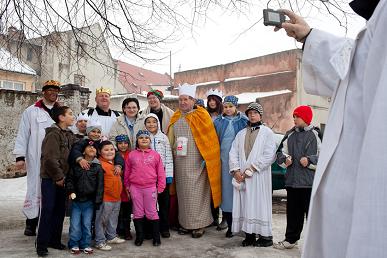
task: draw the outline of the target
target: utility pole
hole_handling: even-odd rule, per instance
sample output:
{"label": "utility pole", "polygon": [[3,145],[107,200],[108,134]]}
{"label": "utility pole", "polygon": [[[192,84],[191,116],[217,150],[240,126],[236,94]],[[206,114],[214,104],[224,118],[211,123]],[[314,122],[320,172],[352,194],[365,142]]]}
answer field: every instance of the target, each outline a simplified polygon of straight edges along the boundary
{"label": "utility pole", "polygon": [[170,53],[170,85],[169,90],[171,94],[172,92],[173,87],[172,78],[172,63],[171,50]]}

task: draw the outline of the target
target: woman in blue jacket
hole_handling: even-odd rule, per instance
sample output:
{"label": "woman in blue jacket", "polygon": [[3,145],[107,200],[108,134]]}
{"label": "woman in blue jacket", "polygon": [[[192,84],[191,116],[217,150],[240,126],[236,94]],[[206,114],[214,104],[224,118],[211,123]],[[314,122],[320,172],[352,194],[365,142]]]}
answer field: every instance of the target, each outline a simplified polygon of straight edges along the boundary
{"label": "woman in blue jacket", "polygon": [[238,98],[234,96],[225,96],[223,103],[223,115],[217,117],[214,123],[220,143],[221,151],[222,187],[222,201],[221,205],[222,213],[227,222],[228,228],[226,235],[229,238],[233,236],[231,231],[232,219],[233,193],[232,176],[229,170],[229,151],[237,133],[246,127],[248,119],[245,115],[237,110],[238,102]]}

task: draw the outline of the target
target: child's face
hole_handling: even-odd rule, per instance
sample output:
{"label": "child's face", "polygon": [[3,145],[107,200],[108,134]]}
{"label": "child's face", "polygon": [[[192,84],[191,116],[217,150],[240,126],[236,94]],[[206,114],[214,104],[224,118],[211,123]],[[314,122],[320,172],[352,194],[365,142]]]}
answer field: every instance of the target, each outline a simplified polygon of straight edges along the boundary
{"label": "child's face", "polygon": [[97,151],[95,147],[93,146],[87,146],[85,149],[84,153],[82,153],[86,156],[91,157],[96,157],[97,153]]}
{"label": "child's face", "polygon": [[149,148],[150,144],[150,138],[147,136],[140,136],[137,138],[138,146],[142,149]]}
{"label": "child's face", "polygon": [[129,144],[126,142],[118,142],[117,145],[118,150],[122,152],[126,152],[129,148]]}
{"label": "child's face", "polygon": [[217,105],[216,101],[212,98],[211,97],[208,101],[208,106],[213,109],[214,109],[218,106]]}
{"label": "child's face", "polygon": [[157,133],[158,127],[158,123],[156,119],[157,118],[151,117],[150,117],[146,119],[145,126],[147,130],[153,134]]}
{"label": "child's face", "polygon": [[255,110],[249,110],[248,112],[248,116],[250,123],[256,123],[261,121],[261,117],[259,113]]}
{"label": "child's face", "polygon": [[228,116],[232,116],[236,114],[236,107],[234,105],[227,103],[223,105],[224,109],[222,110],[224,110],[224,114]]}
{"label": "child's face", "polygon": [[292,117],[294,118],[294,122],[295,126],[301,128],[309,126],[299,117],[295,115]]}
{"label": "child's face", "polygon": [[71,109],[67,109],[66,113],[63,115],[59,116],[59,120],[67,127],[72,126],[74,123],[75,118],[74,117],[73,113]]}
{"label": "child's face", "polygon": [[100,140],[101,136],[101,131],[98,129],[93,129],[93,130],[89,132],[88,137],[90,139],[94,141],[96,141]]}
{"label": "child's face", "polygon": [[87,120],[79,120],[76,122],[76,126],[78,130],[80,133],[84,133],[86,132],[87,124]]}
{"label": "child's face", "polygon": [[101,156],[105,159],[109,161],[113,161],[115,157],[115,149],[113,145],[111,144],[103,146],[101,150],[100,151]]}

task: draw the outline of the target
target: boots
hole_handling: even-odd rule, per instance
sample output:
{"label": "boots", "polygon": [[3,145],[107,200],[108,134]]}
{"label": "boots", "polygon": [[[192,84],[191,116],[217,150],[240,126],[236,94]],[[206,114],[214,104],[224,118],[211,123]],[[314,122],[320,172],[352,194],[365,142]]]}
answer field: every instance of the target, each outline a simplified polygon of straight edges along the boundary
{"label": "boots", "polygon": [[255,243],[256,239],[256,235],[254,232],[253,234],[245,233],[246,234],[246,238],[242,241],[242,246],[246,247],[247,246],[251,246]]}
{"label": "boots", "polygon": [[136,236],[135,243],[136,246],[141,246],[143,242],[144,238],[143,223],[143,219],[133,219],[134,224],[136,232]]}
{"label": "boots", "polygon": [[160,235],[159,226],[159,220],[155,220],[151,221],[152,223],[152,228],[153,242],[153,246],[157,246],[161,245]]}
{"label": "boots", "polygon": [[36,236],[36,229],[38,224],[39,218],[37,217],[38,218],[30,219],[26,219],[26,225],[24,233],[24,235],[29,236]]}

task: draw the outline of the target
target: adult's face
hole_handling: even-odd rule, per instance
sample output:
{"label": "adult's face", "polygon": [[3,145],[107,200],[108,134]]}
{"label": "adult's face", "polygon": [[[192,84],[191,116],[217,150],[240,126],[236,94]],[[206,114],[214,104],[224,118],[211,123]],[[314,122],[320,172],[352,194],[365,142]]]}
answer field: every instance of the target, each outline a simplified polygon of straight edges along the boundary
{"label": "adult's face", "polygon": [[179,96],[179,109],[183,112],[188,112],[192,110],[194,106],[195,100],[191,97],[187,95],[183,95]]}
{"label": "adult's face", "polygon": [[255,110],[249,110],[247,114],[248,114],[248,118],[251,124],[252,123],[256,123],[260,121],[261,121],[261,117],[259,113]]}
{"label": "adult's face", "polygon": [[127,117],[130,118],[136,118],[137,114],[138,114],[139,110],[136,103],[134,102],[128,102],[124,108],[124,112]]}
{"label": "adult's face", "polygon": [[157,110],[161,108],[161,103],[159,99],[159,98],[152,94],[153,95],[151,95],[147,98],[148,102],[150,108],[154,110]]}
{"label": "adult's face", "polygon": [[110,105],[110,95],[106,93],[98,93],[95,98],[96,103],[99,108],[104,109],[109,109]]}
{"label": "adult's face", "polygon": [[59,92],[59,89],[50,88],[48,89],[43,91],[43,97],[47,102],[52,103],[56,102]]}

